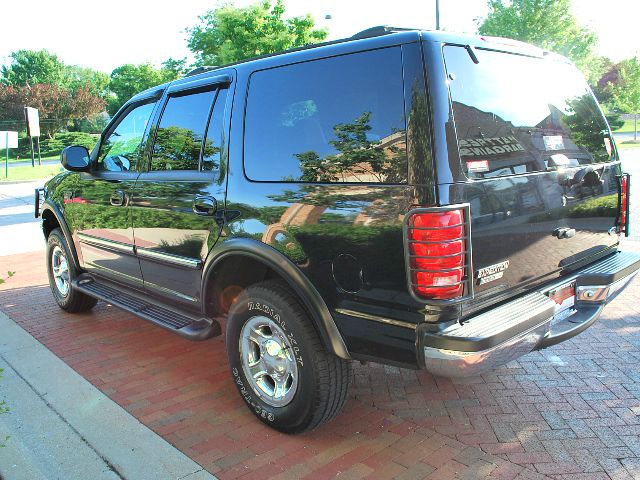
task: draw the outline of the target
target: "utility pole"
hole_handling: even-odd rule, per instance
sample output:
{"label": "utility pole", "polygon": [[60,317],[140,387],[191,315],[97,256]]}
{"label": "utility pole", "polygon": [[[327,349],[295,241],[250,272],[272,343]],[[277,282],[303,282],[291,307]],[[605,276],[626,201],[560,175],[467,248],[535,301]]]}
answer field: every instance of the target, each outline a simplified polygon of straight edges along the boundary
{"label": "utility pole", "polygon": [[436,30],[440,30],[440,0],[435,0],[435,4],[436,14],[435,12],[436,18]]}

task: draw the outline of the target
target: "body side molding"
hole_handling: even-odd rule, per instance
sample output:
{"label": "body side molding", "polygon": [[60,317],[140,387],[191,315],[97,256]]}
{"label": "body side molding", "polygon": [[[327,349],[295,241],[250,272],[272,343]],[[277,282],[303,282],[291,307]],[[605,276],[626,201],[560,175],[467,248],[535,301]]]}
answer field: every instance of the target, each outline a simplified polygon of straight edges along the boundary
{"label": "body side molding", "polygon": [[123,253],[131,255],[135,255],[135,250],[134,245],[115,241],[82,233],[78,233],[77,235],[79,242],[103,249],[114,251],[119,253]]}
{"label": "body side molding", "polygon": [[210,274],[219,263],[230,256],[245,256],[259,261],[275,271],[292,287],[302,300],[319,332],[323,342],[330,351],[342,359],[351,359],[345,343],[326,304],[316,289],[306,276],[296,267],[294,263],[277,250],[267,245],[257,241],[245,238],[236,238],[225,241],[211,251],[208,257],[204,268],[203,281],[203,305],[206,305],[209,283],[214,277]]}

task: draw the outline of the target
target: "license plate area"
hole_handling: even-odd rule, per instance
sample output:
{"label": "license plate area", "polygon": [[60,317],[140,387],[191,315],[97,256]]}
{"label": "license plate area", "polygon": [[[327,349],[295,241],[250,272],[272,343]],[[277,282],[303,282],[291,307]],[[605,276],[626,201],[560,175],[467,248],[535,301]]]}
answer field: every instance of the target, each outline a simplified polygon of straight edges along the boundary
{"label": "license plate area", "polygon": [[554,315],[551,323],[554,324],[567,318],[576,313],[575,305],[576,289],[576,280],[562,285],[548,292],[548,297],[555,302]]}

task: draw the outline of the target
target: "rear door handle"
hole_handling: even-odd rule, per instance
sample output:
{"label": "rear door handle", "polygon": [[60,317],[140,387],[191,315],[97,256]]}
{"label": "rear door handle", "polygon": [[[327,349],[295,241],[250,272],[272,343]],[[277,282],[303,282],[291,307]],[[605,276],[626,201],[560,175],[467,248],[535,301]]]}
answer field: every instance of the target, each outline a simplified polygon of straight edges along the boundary
{"label": "rear door handle", "polygon": [[214,197],[201,195],[197,195],[193,201],[193,209],[194,213],[204,216],[212,216],[216,214],[217,208],[217,202]]}
{"label": "rear door handle", "polygon": [[125,192],[121,190],[117,190],[112,193],[110,200],[111,205],[116,206],[122,206],[125,204],[126,196]]}

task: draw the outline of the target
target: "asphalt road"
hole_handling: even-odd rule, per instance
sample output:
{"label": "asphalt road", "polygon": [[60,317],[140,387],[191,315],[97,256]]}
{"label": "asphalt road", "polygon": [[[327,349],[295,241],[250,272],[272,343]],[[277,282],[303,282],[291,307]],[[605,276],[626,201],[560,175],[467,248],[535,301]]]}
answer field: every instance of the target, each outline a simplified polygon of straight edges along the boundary
{"label": "asphalt road", "polygon": [[[9,168],[22,166],[21,167],[27,166],[31,166],[31,160],[26,161],[19,161],[9,162]],[[59,163],[58,158],[53,160],[43,160],[41,164],[43,165],[54,165]],[[5,159],[0,158],[0,165],[3,170],[5,166]],[[36,158],[36,166],[39,164]]]}
{"label": "asphalt road", "polygon": [[34,217],[34,189],[42,186],[43,180],[11,184],[0,183],[0,256],[40,250],[44,249],[44,240],[40,228],[39,220]]}

